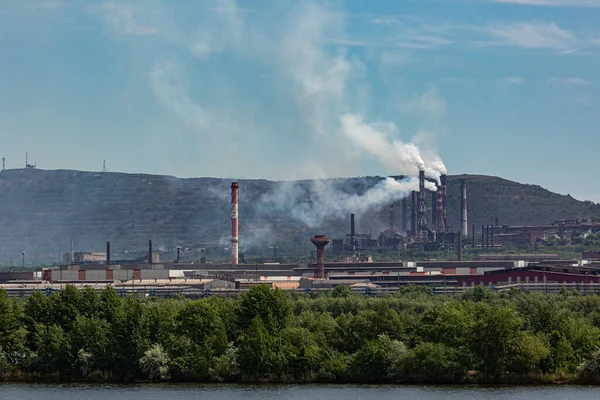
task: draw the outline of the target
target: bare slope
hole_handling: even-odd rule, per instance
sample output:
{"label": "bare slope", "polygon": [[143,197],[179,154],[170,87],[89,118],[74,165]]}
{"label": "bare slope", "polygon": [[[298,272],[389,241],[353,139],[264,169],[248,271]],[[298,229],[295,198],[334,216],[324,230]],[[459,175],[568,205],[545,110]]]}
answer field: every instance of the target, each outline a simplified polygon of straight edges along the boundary
{"label": "bare slope", "polygon": [[[29,264],[37,254],[40,260],[56,259],[70,248],[70,240],[75,238],[77,250],[102,250],[109,239],[116,254],[134,250],[144,251],[148,239],[155,240],[155,248],[171,249],[178,244],[194,249],[217,243],[226,248],[230,228],[229,181],[215,178],[180,179],[170,176],[54,170],[9,170],[0,173],[0,263],[6,263],[11,257],[19,264],[22,250],[26,251]],[[453,177],[449,178],[449,219],[458,230],[460,179],[465,178],[469,181],[469,208],[470,224],[492,223],[496,216],[505,224],[539,224],[563,218],[600,217],[600,206],[549,192],[538,186],[520,184],[493,177],[479,176]],[[327,218],[318,226],[310,227],[290,217],[290,210],[265,208],[260,200],[264,194],[278,189],[282,183],[261,180],[240,180],[240,234],[243,247],[280,241],[305,247],[309,234],[325,233],[336,238],[346,232],[349,218]],[[359,219],[359,230],[376,234],[388,225],[389,211],[375,211]],[[378,181],[375,177],[331,180],[331,184],[348,193],[361,193]],[[311,181],[297,182],[298,196],[305,201],[311,201]],[[400,220],[399,206],[396,213],[397,225]]]}

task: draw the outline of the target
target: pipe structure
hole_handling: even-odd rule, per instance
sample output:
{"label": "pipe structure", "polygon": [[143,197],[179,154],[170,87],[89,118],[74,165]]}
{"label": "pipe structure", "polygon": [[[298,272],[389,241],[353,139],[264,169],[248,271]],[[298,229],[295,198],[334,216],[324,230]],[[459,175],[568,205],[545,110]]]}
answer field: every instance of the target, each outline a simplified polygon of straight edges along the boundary
{"label": "pipe structure", "polygon": [[310,240],[317,248],[317,269],[316,278],[321,279],[325,279],[324,264],[324,249],[326,245],[331,241],[326,235],[316,235]]}
{"label": "pipe structure", "polygon": [[458,261],[463,261],[463,236],[461,232],[459,230],[458,237]]}
{"label": "pipe structure", "polygon": [[466,180],[463,179],[461,182],[461,194],[462,192],[461,201],[461,223],[462,235],[466,237],[468,236],[468,227],[467,204],[467,185]]}
{"label": "pipe structure", "polygon": [[110,241],[107,241],[106,244],[106,262],[107,266],[110,266],[111,264],[111,252]]}
{"label": "pipe structure", "polygon": [[474,223],[472,226],[472,248],[475,249],[476,247],[476,239],[475,234],[476,228]]}
{"label": "pipe structure", "polygon": [[406,197],[405,196],[402,200],[402,218],[401,227],[402,233],[406,234],[408,227],[408,202]]}
{"label": "pipe structure", "polygon": [[441,217],[444,229],[446,232],[449,228],[447,218],[447,175],[441,175],[440,180],[440,185],[442,189],[442,213]]}
{"label": "pipe structure", "polygon": [[443,190],[440,184],[436,192],[436,203],[435,207],[438,209],[436,214],[437,220],[432,221],[433,224],[436,224],[438,233],[446,232],[444,217],[443,216]]}
{"label": "pipe structure", "polygon": [[420,170],[419,175],[419,195],[418,202],[419,200],[418,219],[418,234],[421,240],[425,240],[427,235],[427,224],[426,215],[425,198],[426,194],[425,189],[425,172]]}
{"label": "pipe structure", "polygon": [[238,234],[238,196],[239,186],[238,182],[233,182],[231,185],[231,229],[232,233],[231,242],[231,265],[237,265],[239,261],[238,254],[239,241]]}
{"label": "pipe structure", "polygon": [[152,254],[153,256],[152,240],[149,240],[148,249],[148,264],[152,264],[153,263],[153,259]]}
{"label": "pipe structure", "polygon": [[417,193],[418,192],[414,191],[411,194],[412,199],[411,200],[411,235],[413,236],[417,236],[417,219],[418,201],[417,197],[418,197]]}
{"label": "pipe structure", "polygon": [[435,192],[431,192],[431,225],[432,229],[434,229],[438,230],[438,218],[437,197],[437,189]]}
{"label": "pipe structure", "polygon": [[356,252],[356,244],[355,225],[355,215],[353,212],[350,216],[351,218],[351,234],[350,238],[351,242],[351,249],[353,253]]}

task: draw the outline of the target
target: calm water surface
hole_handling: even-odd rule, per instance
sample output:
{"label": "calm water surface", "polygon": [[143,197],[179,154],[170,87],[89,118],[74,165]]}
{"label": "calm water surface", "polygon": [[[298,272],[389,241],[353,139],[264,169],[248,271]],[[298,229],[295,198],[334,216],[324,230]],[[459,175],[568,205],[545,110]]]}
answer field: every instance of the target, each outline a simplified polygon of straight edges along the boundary
{"label": "calm water surface", "polygon": [[575,400],[600,399],[600,387],[573,386],[499,387],[453,386],[380,386],[320,385],[291,385],[287,386],[271,385],[253,386],[233,385],[73,385],[11,384],[0,384],[0,400],[45,400],[50,399],[71,400],[78,399],[101,400],[123,400],[127,399],[140,400],[168,399],[173,400],[204,399],[277,400],[296,399],[300,400],[325,399],[337,400],[348,399],[364,400],[384,399],[409,399],[424,400],[455,399],[459,400],[472,399]]}

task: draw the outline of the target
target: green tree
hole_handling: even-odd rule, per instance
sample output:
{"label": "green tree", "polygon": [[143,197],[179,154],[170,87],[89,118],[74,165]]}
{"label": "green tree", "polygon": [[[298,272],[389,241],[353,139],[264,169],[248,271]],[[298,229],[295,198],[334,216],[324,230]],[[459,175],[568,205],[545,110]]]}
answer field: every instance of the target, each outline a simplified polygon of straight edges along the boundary
{"label": "green tree", "polygon": [[73,358],[79,361],[81,368],[74,370],[76,372],[83,370],[89,373],[96,369],[103,371],[107,371],[111,368],[113,351],[112,348],[111,327],[105,320],[94,317],[77,316],[73,326],[73,331],[70,338],[72,342],[70,346],[73,352]]}
{"label": "green tree", "polygon": [[150,332],[147,315],[147,308],[141,305],[139,300],[128,295],[123,302],[123,308],[121,313],[117,314],[117,318],[112,324],[112,335],[114,342],[114,352],[112,357],[113,363],[113,371],[128,380],[135,379],[139,374],[139,366],[138,361],[150,346]]}
{"label": "green tree", "polygon": [[522,325],[522,321],[513,309],[496,305],[491,306],[482,306],[477,310],[475,322],[471,336],[472,339],[471,344],[472,350],[478,362],[478,370],[484,378],[493,380],[499,378],[507,372],[509,367],[513,362],[514,357],[518,349],[519,332]]}
{"label": "green tree", "polygon": [[168,355],[160,344],[153,344],[149,349],[145,351],[143,356],[139,359],[140,369],[149,381],[164,381],[170,378],[169,366],[170,360]]}
{"label": "green tree", "polygon": [[235,380],[239,377],[240,371],[238,358],[239,360],[238,349],[231,342],[223,355],[216,357],[213,361],[213,365],[209,370],[211,380],[218,382]]}
{"label": "green tree", "polygon": [[281,349],[281,345],[280,341],[270,335],[262,319],[258,316],[252,319],[250,326],[240,339],[239,352],[239,360],[241,373],[244,378],[252,380],[260,378],[274,378],[280,374],[281,359],[280,355]]}
{"label": "green tree", "polygon": [[516,373],[521,375],[541,372],[542,363],[550,354],[550,350],[544,340],[538,336],[524,331],[518,341],[517,353],[511,370]]}
{"label": "green tree", "polygon": [[428,383],[457,383],[464,377],[467,371],[466,367],[460,363],[457,350],[449,347],[441,343],[421,343],[408,353],[401,367],[405,377],[411,382]]}
{"label": "green tree", "polygon": [[51,321],[61,327],[66,332],[71,332],[73,324],[79,312],[82,298],[78,289],[72,285],[66,285],[66,287],[56,294],[53,294],[50,298]]}
{"label": "green tree", "polygon": [[291,307],[286,293],[279,289],[273,289],[265,284],[260,284],[252,287],[240,296],[240,304],[237,314],[237,318],[240,329],[244,330],[250,327],[256,317],[261,319],[265,327],[270,334],[274,334],[283,330],[289,323],[291,316]]}
{"label": "green tree", "polygon": [[222,355],[228,345],[226,329],[217,309],[214,305],[205,300],[201,300],[187,303],[179,313],[176,319],[178,328],[178,332],[188,337],[197,345],[206,350],[208,358],[217,355]]}
{"label": "green tree", "polygon": [[300,381],[312,381],[320,370],[323,359],[323,353],[314,335],[308,330],[304,328],[290,327],[283,331],[282,335],[284,346],[285,359],[287,364],[286,372]]}
{"label": "green tree", "polygon": [[584,361],[578,366],[577,371],[580,380],[584,382],[592,383],[596,383],[600,382],[600,349],[599,349],[592,353],[588,359]]}
{"label": "green tree", "polygon": [[16,301],[9,299],[7,292],[3,289],[0,289],[0,347],[2,350],[2,356],[12,369],[18,367],[22,367],[24,362],[28,356],[28,351],[26,345],[26,329],[20,325],[23,318],[23,314]]}
{"label": "green tree", "polygon": [[35,329],[35,343],[37,358],[34,365],[36,370],[42,373],[47,374],[53,373],[67,375],[71,375],[71,367],[74,361],[71,355],[71,349],[68,337],[61,326],[54,324],[48,325],[36,324]]}
{"label": "green tree", "polygon": [[395,380],[400,369],[399,364],[401,364],[406,353],[406,347],[400,342],[396,340],[391,340],[387,335],[380,335],[377,339],[366,341],[362,347],[353,355],[350,368],[355,379],[362,382],[386,382]]}

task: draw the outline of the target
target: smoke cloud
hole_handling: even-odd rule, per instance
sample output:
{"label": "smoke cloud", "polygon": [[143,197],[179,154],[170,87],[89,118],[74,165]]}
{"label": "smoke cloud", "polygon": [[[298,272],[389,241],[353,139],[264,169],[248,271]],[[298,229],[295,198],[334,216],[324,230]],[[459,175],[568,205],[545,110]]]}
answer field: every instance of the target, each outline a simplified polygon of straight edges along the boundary
{"label": "smoke cloud", "polygon": [[[365,124],[362,120],[361,116],[349,114],[341,116],[342,132],[358,149],[376,157],[386,168],[388,173],[393,174],[401,174],[415,176],[420,171],[425,170],[425,164],[421,158],[419,149],[415,144],[402,142],[398,140],[392,140],[384,133],[375,129],[372,125]],[[389,124],[390,130],[396,131],[395,125]]]}
{"label": "smoke cloud", "polygon": [[308,227],[315,228],[321,225],[323,220],[327,218],[345,218],[350,211],[358,215],[362,215],[372,208],[381,207],[397,201],[407,196],[411,191],[418,190],[419,184],[418,179],[413,177],[400,180],[388,177],[383,179],[362,194],[351,194],[338,189],[336,180],[317,180],[313,182],[308,192],[299,185],[292,183],[282,183],[273,191],[263,196],[261,200],[266,212],[273,210],[289,211],[291,217],[303,223]]}
{"label": "smoke cloud", "polygon": [[[220,174],[242,177],[246,174],[271,179],[335,178],[362,174],[366,165],[378,174],[407,176],[402,181],[386,177],[359,194],[342,191],[335,179],[321,179],[308,184],[281,183],[259,201],[266,212],[272,207],[290,210],[290,217],[314,228],[325,218],[341,218],[352,212],[359,215],[375,207],[383,207],[399,200],[418,187],[418,172],[425,171],[427,177],[438,180],[447,169],[434,151],[413,140],[403,140],[394,114],[385,122],[372,122],[365,111],[369,109],[369,71],[359,54],[331,39],[338,39],[341,44],[347,36],[345,11],[316,2],[282,3],[259,13],[241,8],[234,0],[210,1],[194,4],[194,12],[200,17],[201,29],[188,23],[176,3],[156,1],[164,20],[140,4],[129,3],[125,8],[116,5],[101,15],[109,28],[120,35],[151,35],[161,44],[148,53],[147,82],[157,101],[177,119],[186,131],[185,144],[194,143],[215,150],[204,153],[202,158],[212,168],[218,164]],[[247,63],[270,75],[263,83],[277,100],[274,106],[285,105],[286,114],[275,124],[266,123],[254,114],[264,112],[275,115],[279,109],[258,109],[255,86],[248,90],[249,80],[211,69],[212,62],[225,58]],[[438,100],[437,92],[430,91],[404,111],[418,111],[431,99]],[[205,81],[193,82],[193,70],[207,72]],[[427,190],[435,190],[435,183],[427,182]],[[295,152],[291,158],[285,153]]]}

